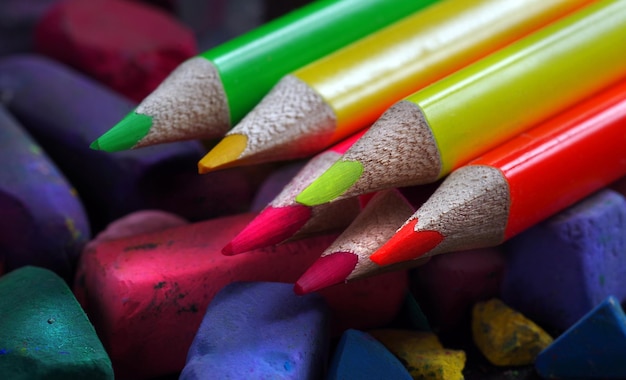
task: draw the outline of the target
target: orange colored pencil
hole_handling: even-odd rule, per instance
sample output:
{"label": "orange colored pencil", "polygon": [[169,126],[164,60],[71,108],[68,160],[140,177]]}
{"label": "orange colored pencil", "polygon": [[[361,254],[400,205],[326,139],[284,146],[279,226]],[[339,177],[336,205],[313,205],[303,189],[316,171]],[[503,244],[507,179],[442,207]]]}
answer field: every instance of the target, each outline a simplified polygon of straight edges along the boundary
{"label": "orange colored pencil", "polygon": [[465,1],[443,0],[309,64],[282,78],[253,110],[244,117],[198,164],[200,173],[236,166],[307,157],[322,150],[372,123],[393,103],[414,92],[544,26],[589,4],[592,0],[485,0]]}
{"label": "orange colored pencil", "polygon": [[509,139],[626,77],[626,55],[615,46],[626,46],[626,2],[618,0],[602,0],[588,6],[543,28],[407,97],[391,106],[343,156],[296,198],[299,203],[311,206],[388,188],[419,185],[442,178],[458,167]]}
{"label": "orange colored pencil", "polygon": [[403,264],[408,267],[417,259],[442,253],[497,245],[609,184],[626,174],[626,80],[500,146],[451,173],[425,204],[417,210],[385,244],[369,257],[377,265]]}

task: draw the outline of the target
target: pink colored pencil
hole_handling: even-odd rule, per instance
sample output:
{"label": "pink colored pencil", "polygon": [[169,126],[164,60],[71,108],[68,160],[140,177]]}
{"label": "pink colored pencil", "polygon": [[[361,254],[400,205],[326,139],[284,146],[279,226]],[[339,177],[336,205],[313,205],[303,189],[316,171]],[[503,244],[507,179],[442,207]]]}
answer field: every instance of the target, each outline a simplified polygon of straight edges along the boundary
{"label": "pink colored pencil", "polygon": [[325,233],[339,232],[350,224],[367,202],[372,195],[367,194],[317,206],[305,206],[296,202],[295,197],[323,172],[329,168],[365,131],[361,131],[313,157],[292,179],[283,189],[242,231],[223,248],[222,252],[226,255],[234,255],[306,237],[318,235]]}

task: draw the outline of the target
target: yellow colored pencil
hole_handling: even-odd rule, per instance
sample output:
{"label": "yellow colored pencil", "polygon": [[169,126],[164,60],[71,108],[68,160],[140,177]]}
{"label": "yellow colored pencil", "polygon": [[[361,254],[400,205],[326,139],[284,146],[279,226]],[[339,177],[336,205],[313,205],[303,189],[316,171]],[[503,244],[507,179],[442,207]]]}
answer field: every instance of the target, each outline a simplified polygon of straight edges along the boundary
{"label": "yellow colored pencil", "polygon": [[242,119],[199,163],[200,173],[234,166],[307,157],[370,125],[393,103],[510,43],[588,4],[590,0],[475,0],[445,0],[432,5],[285,76],[255,108]]}
{"label": "yellow colored pencil", "polygon": [[421,90],[390,107],[376,123],[334,164],[296,197],[296,201],[308,207],[387,188],[419,185],[436,181],[470,160],[540,122],[626,77],[626,56],[620,47],[626,46],[626,2],[618,0],[603,0],[590,5]]}

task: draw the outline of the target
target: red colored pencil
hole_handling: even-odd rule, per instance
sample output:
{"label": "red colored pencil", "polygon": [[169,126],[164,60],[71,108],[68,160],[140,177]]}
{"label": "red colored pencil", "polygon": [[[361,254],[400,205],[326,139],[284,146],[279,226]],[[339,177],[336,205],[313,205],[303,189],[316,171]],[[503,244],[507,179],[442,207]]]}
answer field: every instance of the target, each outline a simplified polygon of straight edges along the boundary
{"label": "red colored pencil", "polygon": [[295,293],[301,295],[316,291],[334,285],[394,270],[394,266],[382,267],[371,262],[368,257],[386,242],[398,229],[403,223],[433,192],[437,185],[434,184],[399,189],[388,189],[376,193],[355,219],[345,230],[321,255],[296,282],[294,289]]}
{"label": "red colored pencil", "polygon": [[291,180],[275,198],[236,236],[223,248],[222,253],[226,255],[234,255],[257,249],[324,233],[337,232],[349,225],[361,210],[371,195],[356,196],[335,202],[317,206],[305,206],[295,202],[295,197],[316,178],[327,169],[357,140],[365,133],[365,129],[313,157]]}
{"label": "red colored pencil", "polygon": [[626,81],[618,84],[558,115],[451,173],[426,203],[413,214],[388,242],[369,257],[377,265],[389,265],[404,262],[406,268],[414,259],[448,252],[497,245],[609,184],[626,174]]}

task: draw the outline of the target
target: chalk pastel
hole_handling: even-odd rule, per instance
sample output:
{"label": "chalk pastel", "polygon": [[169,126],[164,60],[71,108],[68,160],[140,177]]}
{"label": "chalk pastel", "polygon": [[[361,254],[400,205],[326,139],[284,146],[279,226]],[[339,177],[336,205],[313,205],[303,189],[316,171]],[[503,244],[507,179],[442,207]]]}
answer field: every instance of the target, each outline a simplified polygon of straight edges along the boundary
{"label": "chalk pastel", "polygon": [[454,350],[445,348],[434,333],[402,329],[384,328],[380,329],[368,330],[368,333],[378,340],[400,359],[414,379],[462,380],[466,359],[466,353],[462,350]]}
{"label": "chalk pastel", "polygon": [[347,329],[342,335],[338,343],[334,348],[334,352],[328,372],[325,377],[326,380],[369,379],[382,379],[409,380],[414,379],[405,367],[394,354],[389,351],[383,344],[369,334],[365,332],[353,329]]}
{"label": "chalk pastel", "polygon": [[500,284],[504,267],[504,259],[500,247],[487,248],[455,252],[442,255],[435,255],[430,261],[414,270],[411,275],[412,287],[414,294],[430,324],[435,327],[441,332],[449,335],[464,330],[469,332],[472,306],[475,302],[488,299],[499,294]]}
{"label": "chalk pastel", "polygon": [[42,17],[36,28],[34,36],[36,52],[74,67],[134,101],[141,101],[153,91],[179,64],[198,53],[194,35],[190,29],[164,10],[143,2],[116,0],[61,0],[49,9]]}
{"label": "chalk pastel", "polygon": [[497,298],[493,298],[486,301],[477,302],[472,308],[472,333],[474,342],[483,355],[493,364],[497,366],[521,366],[534,364],[535,356],[553,342],[552,337],[539,326],[520,313],[510,307]]}
{"label": "chalk pastel", "polygon": [[47,269],[31,266],[26,266],[10,272],[0,278],[0,376],[4,379],[18,380],[37,379],[55,380],[78,379],[87,379],[96,380],[113,379],[113,372],[111,362],[92,325],[78,303],[64,280]]}
{"label": "chalk pastel", "polygon": [[108,241],[120,239],[148,232],[158,231],[187,224],[190,222],[175,214],[159,210],[139,210],[126,215],[110,224],[102,231],[97,234],[89,243],[93,245],[104,241]]}
{"label": "chalk pastel", "polygon": [[[117,378],[131,378],[135,380],[178,372],[184,367],[186,356],[206,309],[217,292],[230,283],[258,281],[293,283],[337,236],[329,235],[301,240],[236,256],[224,256],[220,249],[254,217],[254,212],[223,217],[97,244],[84,252],[81,258],[74,288],[75,294],[91,318],[112,360]],[[401,307],[408,284],[407,273],[399,271],[329,288],[319,293],[325,300],[333,316],[331,327],[331,336],[339,336],[347,328],[365,329],[384,325],[392,321]]]}
{"label": "chalk pastel", "polygon": [[37,143],[0,104],[0,197],[0,261],[7,271],[27,265],[34,265],[49,268],[67,281],[72,280],[79,254],[91,236],[90,228],[87,216],[77,192]]}
{"label": "chalk pastel", "polygon": [[34,50],[34,46],[33,39],[35,27],[41,18],[46,12],[57,0],[4,0],[0,2],[0,56],[12,54],[31,52]]}
{"label": "chalk pastel", "polygon": [[46,58],[32,55],[21,55],[0,59],[0,92],[7,107],[46,151],[80,193],[92,223],[93,230],[98,231],[114,220],[133,211],[144,209],[158,209],[176,214],[188,220],[195,221],[228,214],[247,211],[258,185],[270,171],[266,166],[235,170],[228,170],[200,176],[197,172],[197,162],[205,152],[201,142],[193,141],[172,143],[121,152],[109,153],[90,149],[89,144],[134,108],[132,103],[91,79],[66,66]]}
{"label": "chalk pastel", "polygon": [[623,357],[626,350],[626,317],[618,299],[613,296],[608,296],[561,335],[537,356],[535,363],[536,370],[543,378],[552,379],[626,379],[626,362]]}
{"label": "chalk pastel", "polygon": [[548,330],[564,331],[609,295],[613,295],[619,300],[626,299],[626,199],[616,192],[606,189],[596,193],[549,219],[511,239],[506,248],[506,267],[502,282],[501,297],[504,302]]}
{"label": "chalk pastel", "polygon": [[323,299],[317,294],[301,297],[294,294],[291,284],[270,282],[237,282],[227,285],[217,293],[208,307],[188,353],[186,364],[180,376],[180,380],[227,379],[278,379],[309,380],[321,378],[327,365],[330,342],[329,329],[329,312]]}

